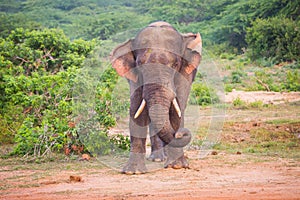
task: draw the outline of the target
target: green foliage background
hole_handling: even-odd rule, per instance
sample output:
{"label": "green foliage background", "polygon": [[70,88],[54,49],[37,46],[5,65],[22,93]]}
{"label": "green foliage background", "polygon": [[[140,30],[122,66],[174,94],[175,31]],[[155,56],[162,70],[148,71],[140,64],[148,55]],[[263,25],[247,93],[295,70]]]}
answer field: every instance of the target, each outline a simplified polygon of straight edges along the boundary
{"label": "green foliage background", "polygon": [[[54,151],[61,151],[72,144],[81,145],[77,128],[72,125],[78,123],[74,117],[77,106],[74,90],[80,84],[96,91],[90,94],[95,96],[95,114],[84,122],[98,127],[91,135],[94,141],[102,137],[103,143],[86,144],[98,152],[108,153],[112,143],[128,151],[129,138],[117,137],[109,139],[106,131],[115,124],[115,117],[112,112],[122,112],[117,109],[128,107],[113,97],[112,93],[118,80],[115,72],[109,68],[97,80],[99,84],[90,86],[88,81],[78,80],[78,74],[83,73],[84,65],[88,64],[96,69],[104,65],[109,65],[103,58],[107,57],[110,51],[115,45],[116,34],[138,29],[153,21],[164,20],[169,22],[182,32],[200,32],[203,38],[205,49],[222,58],[233,60],[237,54],[242,54],[261,67],[255,73],[255,78],[268,85],[267,89],[274,91],[300,91],[299,59],[300,35],[299,19],[300,13],[300,0],[198,0],[194,1],[182,0],[151,0],[147,1],[137,0],[108,1],[104,0],[54,0],[50,1],[38,0],[0,0],[0,126],[0,144],[15,143],[13,154],[42,156]],[[190,103],[194,104],[205,105],[218,102],[217,97],[212,90],[202,83],[200,77],[192,89],[191,99]],[[224,79],[226,90],[230,91],[235,85],[243,85],[246,77],[242,67],[239,63],[236,71],[232,71],[230,76]],[[282,62],[289,62],[284,69],[284,77],[280,79],[280,84],[275,83],[274,74],[269,74],[266,68]],[[252,89],[264,90],[267,88],[257,84]],[[81,102],[81,107],[89,106]],[[114,101],[117,108],[111,107]]]}

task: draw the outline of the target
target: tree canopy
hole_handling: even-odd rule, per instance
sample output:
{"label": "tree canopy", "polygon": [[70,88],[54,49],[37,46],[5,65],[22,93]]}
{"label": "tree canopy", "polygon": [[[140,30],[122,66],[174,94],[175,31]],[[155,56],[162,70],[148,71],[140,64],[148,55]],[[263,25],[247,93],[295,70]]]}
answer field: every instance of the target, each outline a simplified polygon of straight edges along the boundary
{"label": "tree canopy", "polygon": [[42,27],[63,29],[67,36],[73,39],[81,38],[89,40],[95,38],[102,39],[106,39],[117,33],[136,28],[140,28],[153,21],[162,20],[168,21],[181,31],[186,31],[201,32],[207,41],[218,44],[226,43],[232,48],[236,48],[238,52],[243,48],[247,47],[246,36],[246,29],[252,26],[252,21],[259,19],[266,19],[278,16],[284,18],[288,18],[294,21],[299,21],[300,11],[300,0],[255,0],[251,1],[243,0],[222,0],[218,1],[210,0],[198,0],[194,1],[182,0],[169,0],[165,1],[153,0],[146,1],[138,0],[131,1],[127,0],[117,1],[93,0],[69,0],[65,1],[57,0],[50,1],[36,0],[13,1],[1,0],[1,7],[0,14],[1,18],[0,35],[5,36],[13,29],[19,27],[34,29]]}

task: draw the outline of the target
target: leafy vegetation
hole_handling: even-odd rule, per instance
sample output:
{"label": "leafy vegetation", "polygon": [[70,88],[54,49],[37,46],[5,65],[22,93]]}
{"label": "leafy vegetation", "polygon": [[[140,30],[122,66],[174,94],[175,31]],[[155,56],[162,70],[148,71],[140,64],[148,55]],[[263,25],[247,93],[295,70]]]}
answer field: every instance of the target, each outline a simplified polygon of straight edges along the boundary
{"label": "leafy vegetation", "polygon": [[82,0],[76,1],[72,0],[64,1],[59,0],[47,1],[40,0],[14,1],[14,4],[8,1],[2,0],[1,5],[2,1],[6,6],[0,11],[1,21],[0,31],[5,37],[9,31],[10,31],[17,27],[21,27],[25,28],[34,29],[42,27],[63,29],[70,39],[75,39],[82,38],[86,40],[90,40],[95,38],[102,39],[106,39],[115,34],[124,31],[140,27],[146,25],[152,18],[148,16],[142,16],[137,14],[132,6],[132,2],[122,1],[115,1],[93,0]]}
{"label": "leafy vegetation", "polygon": [[[0,44],[1,54],[1,86],[0,90],[1,96],[1,130],[5,139],[0,142],[17,142],[13,154],[23,155],[27,154],[37,156],[41,156],[56,151],[61,151],[69,146],[73,145],[82,146],[74,118],[75,107],[73,96],[77,92],[78,74],[82,69],[83,64],[88,55],[95,46],[95,41],[85,41],[81,39],[72,41],[65,36],[62,31],[55,29],[45,29],[42,31],[29,31],[22,29],[15,29],[6,39],[2,39]],[[102,130],[99,134],[107,138],[107,129],[115,124],[115,120],[112,115],[110,103],[112,102],[111,92],[117,79],[116,73],[111,69],[104,71],[100,79],[96,94],[96,118],[100,123]]]}
{"label": "leafy vegetation", "polygon": [[214,90],[203,83],[201,82],[197,82],[192,85],[192,89],[191,91],[189,103],[193,105],[201,105],[203,106],[208,105],[219,102],[219,99],[217,95]]}
{"label": "leafy vegetation", "polygon": [[299,20],[299,1],[283,0],[256,0],[252,1],[242,0],[223,0],[219,1],[205,0],[190,1],[184,0],[174,0],[164,1],[152,0],[146,1],[138,0],[130,1],[126,0],[118,1],[91,0],[67,1],[56,0],[50,1],[37,0],[15,1],[10,1],[2,0],[0,14],[5,20],[2,21],[0,29],[3,35],[14,28],[19,26],[25,28],[36,28],[37,24],[43,27],[55,28],[60,27],[71,39],[80,38],[89,40],[95,38],[106,39],[117,33],[133,29],[140,28],[152,21],[159,20],[164,20],[169,22],[182,32],[200,32],[205,39],[204,42],[209,45],[215,44],[219,45],[223,44],[233,52],[241,52],[248,46],[246,38],[248,28],[253,26],[252,22],[256,20],[272,18],[277,16],[288,19],[295,23]]}
{"label": "leafy vegetation", "polygon": [[250,50],[250,56],[256,59],[261,57],[266,58],[274,58],[274,61],[278,62],[291,61],[299,59],[300,55],[300,31],[299,29],[300,25],[300,21],[297,22],[287,18],[279,17],[264,19],[258,19],[253,22],[252,27],[247,29],[247,36],[246,40],[249,45],[248,47]]}
{"label": "leafy vegetation", "polygon": [[233,108],[242,109],[249,109],[253,108],[260,109],[264,107],[268,107],[268,105],[263,103],[264,102],[260,100],[252,102],[249,103],[244,101],[239,97],[237,97],[237,98],[233,100],[232,105],[235,107]]}
{"label": "leafy vegetation", "polygon": [[281,62],[278,64],[272,59],[267,60],[262,58],[253,62],[249,62],[249,58],[245,54],[243,55],[235,56],[234,59],[223,59],[218,62],[223,62],[224,66],[222,69],[222,73],[224,73],[223,82],[225,83],[224,88],[226,92],[231,92],[234,88],[235,90],[254,91],[271,91],[278,92],[283,91],[287,92],[292,91],[299,91],[299,61],[289,62]]}
{"label": "leafy vegetation", "polygon": [[15,136],[17,145],[14,151],[15,154],[34,154],[39,156],[53,149],[61,150],[67,139],[66,134],[71,133],[72,129],[68,125],[72,111],[72,93],[73,81],[77,71],[87,55],[93,48],[94,42],[88,42],[81,40],[77,40],[72,42],[60,31],[52,29],[46,29],[42,31],[28,31],[21,29],[15,29],[6,39],[2,39],[0,45],[2,62],[0,79],[1,83],[0,94],[1,92],[1,117],[3,125],[1,128],[2,132],[7,134],[11,139]]}

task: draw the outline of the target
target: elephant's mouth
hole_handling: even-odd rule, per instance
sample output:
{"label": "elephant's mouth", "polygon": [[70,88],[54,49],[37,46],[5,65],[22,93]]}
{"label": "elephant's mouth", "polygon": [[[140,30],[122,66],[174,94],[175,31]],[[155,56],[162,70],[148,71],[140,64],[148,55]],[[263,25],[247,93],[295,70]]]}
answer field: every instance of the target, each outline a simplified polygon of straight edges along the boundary
{"label": "elephant's mouth", "polygon": [[[143,111],[146,105],[146,101],[147,100],[143,99],[139,107],[134,116],[134,119],[138,118]],[[172,101],[172,106],[174,106],[174,110],[175,108],[177,114],[180,119],[181,117],[181,111],[178,103],[175,97]]]}

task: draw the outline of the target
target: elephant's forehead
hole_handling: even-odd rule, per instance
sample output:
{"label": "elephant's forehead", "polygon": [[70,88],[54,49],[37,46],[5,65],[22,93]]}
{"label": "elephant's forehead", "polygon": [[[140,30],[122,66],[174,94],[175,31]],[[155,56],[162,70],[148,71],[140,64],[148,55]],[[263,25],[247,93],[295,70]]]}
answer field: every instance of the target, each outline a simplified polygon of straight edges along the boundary
{"label": "elephant's forehead", "polygon": [[160,49],[174,53],[174,54],[181,55],[182,53],[183,40],[182,35],[175,30],[167,28],[161,27],[146,27],[146,28],[139,32],[135,38],[132,46],[133,50],[142,49]]}
{"label": "elephant's forehead", "polygon": [[159,22],[154,22],[148,25],[150,26],[154,26],[158,27],[163,26],[167,26],[172,27],[169,23],[162,21],[157,21]]}

